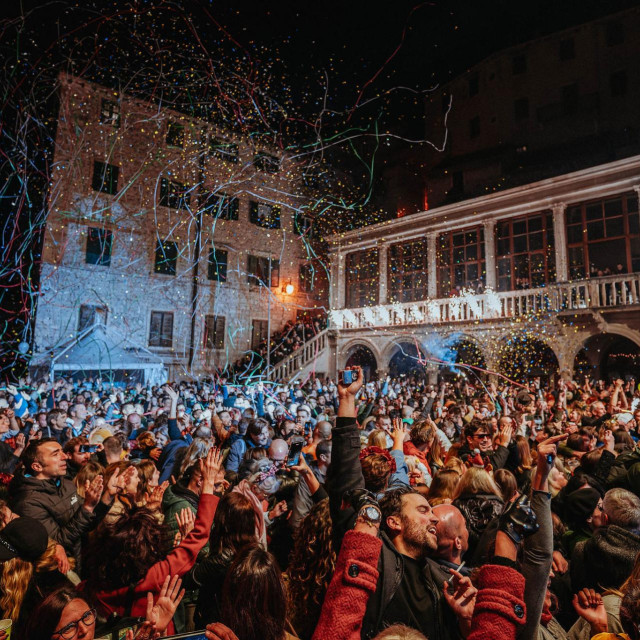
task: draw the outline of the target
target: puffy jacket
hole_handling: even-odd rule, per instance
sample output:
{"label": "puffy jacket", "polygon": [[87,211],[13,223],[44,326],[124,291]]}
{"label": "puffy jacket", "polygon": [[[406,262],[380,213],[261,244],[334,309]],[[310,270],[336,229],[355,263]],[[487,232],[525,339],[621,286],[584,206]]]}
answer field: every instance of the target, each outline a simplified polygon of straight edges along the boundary
{"label": "puffy jacket", "polygon": [[66,478],[41,480],[28,476],[16,476],[10,486],[10,508],[21,516],[27,516],[40,521],[45,527],[49,536],[61,544],[68,554],[79,560],[81,537],[108,512],[108,508],[101,503],[95,508],[93,515],[82,508],[83,500],[77,494],[75,484]]}
{"label": "puffy jacket", "polygon": [[199,497],[194,493],[179,483],[178,483],[167,488],[163,496],[162,505],[162,510],[165,517],[164,522],[170,531],[171,539],[174,539],[179,530],[178,524],[175,516],[185,508],[190,509],[194,514],[197,512]]}

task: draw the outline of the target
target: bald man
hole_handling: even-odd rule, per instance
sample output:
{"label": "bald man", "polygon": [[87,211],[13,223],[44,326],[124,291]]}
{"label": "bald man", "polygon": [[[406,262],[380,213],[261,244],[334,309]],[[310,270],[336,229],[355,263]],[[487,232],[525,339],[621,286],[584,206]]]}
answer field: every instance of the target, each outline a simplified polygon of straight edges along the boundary
{"label": "bald man", "polygon": [[326,421],[319,421],[314,429],[311,442],[303,448],[303,454],[308,458],[312,458],[313,460],[317,460],[316,449],[320,441],[327,440],[331,440],[332,434],[332,426],[330,422]]}
{"label": "bald man", "polygon": [[281,469],[285,465],[288,455],[289,447],[286,441],[282,439],[274,439],[271,444],[268,450],[268,456],[272,463]]}
{"label": "bald man", "polygon": [[[457,569],[462,562],[464,553],[468,550],[469,535],[464,517],[457,507],[447,504],[433,506],[433,513],[440,519],[436,527],[438,545],[437,550],[431,554],[431,558],[437,562],[443,572],[441,576],[443,580],[450,578],[449,568]],[[468,575],[471,569],[465,565],[460,571],[464,575]]]}

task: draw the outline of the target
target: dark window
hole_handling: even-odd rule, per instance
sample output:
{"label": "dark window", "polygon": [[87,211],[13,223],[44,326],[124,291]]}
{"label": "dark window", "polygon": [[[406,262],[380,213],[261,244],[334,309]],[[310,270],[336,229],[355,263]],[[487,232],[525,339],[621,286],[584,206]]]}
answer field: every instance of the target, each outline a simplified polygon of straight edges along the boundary
{"label": "dark window", "polygon": [[280,162],[279,158],[271,154],[264,152],[258,152],[254,157],[254,164],[258,170],[271,174],[279,173],[280,168]]}
{"label": "dark window", "polygon": [[162,347],[171,347],[173,334],[173,312],[168,312],[151,311],[149,342],[149,346]]}
{"label": "dark window", "polygon": [[388,262],[388,274],[389,298],[391,302],[409,302],[423,300],[427,297],[428,271],[427,246],[425,238],[413,241],[395,244],[389,247]]}
{"label": "dark window", "polygon": [[97,161],[94,161],[92,185],[93,190],[99,191],[113,195],[117,193],[117,187],[119,172],[119,166],[109,164]]}
{"label": "dark window", "polygon": [[564,115],[571,115],[577,113],[579,106],[579,93],[578,86],[576,83],[562,87],[562,109]]}
{"label": "dark window", "polygon": [[99,120],[100,124],[108,124],[117,128],[120,126],[120,111],[119,106],[116,102],[106,99],[102,99],[101,103],[100,118]]}
{"label": "dark window", "polygon": [[568,38],[560,41],[559,50],[559,56],[560,60],[564,61],[576,58],[575,57],[575,46],[573,38]]}
{"label": "dark window", "polygon": [[85,260],[86,264],[91,264],[103,266],[110,266],[113,236],[111,230],[89,227],[88,229],[87,238]]}
{"label": "dark window", "polygon": [[496,227],[497,269],[498,267],[497,282],[499,291],[535,288],[540,287],[555,280],[555,258],[552,213],[534,214],[513,220],[499,222]]}
{"label": "dark window", "polygon": [[185,140],[185,129],[183,125],[175,122],[169,122],[167,130],[166,141],[167,145],[172,147],[183,148]]}
{"label": "dark window", "polygon": [[229,142],[219,138],[212,137],[210,141],[210,154],[216,158],[235,164],[239,162],[239,149],[236,143]]}
{"label": "dark window", "polygon": [[302,292],[309,293],[314,290],[317,276],[315,266],[311,263],[305,263],[300,265],[299,274],[299,287]]}
{"label": "dark window", "polygon": [[479,116],[476,116],[469,121],[469,132],[470,138],[474,138],[480,135],[480,120]]}
{"label": "dark window", "polygon": [[609,80],[611,97],[617,97],[626,95],[627,91],[627,75],[626,70],[619,70],[619,71],[612,73]]}
{"label": "dark window", "polygon": [[176,209],[187,209],[190,203],[190,195],[185,185],[162,177],[161,182],[161,193],[160,204],[163,206]]}
{"label": "dark window", "polygon": [[346,307],[360,307],[378,304],[379,288],[379,279],[378,252],[377,247],[347,254],[346,263]]}
{"label": "dark window", "polygon": [[469,89],[469,97],[475,96],[479,91],[479,79],[477,75],[475,75],[470,77],[468,81]]}
{"label": "dark window", "polygon": [[523,120],[529,118],[529,102],[527,97],[515,100],[514,105],[514,113],[516,121]]}
{"label": "dark window", "polygon": [[268,335],[268,320],[252,320],[252,339],[251,341],[252,349],[257,349],[261,343],[266,343]]}
{"label": "dark window", "polygon": [[239,204],[238,198],[224,193],[209,194],[204,203],[204,213],[223,220],[238,220]]}
{"label": "dark window", "polygon": [[637,256],[637,248],[640,244],[640,230],[638,222],[637,196],[629,194],[605,200],[579,204],[569,208],[566,215],[567,239],[569,249],[570,277],[577,278],[589,276],[594,277],[636,270],[635,260]]}
{"label": "dark window", "polygon": [[280,208],[281,207],[260,202],[250,201],[250,222],[258,226],[270,229],[275,229],[280,228]]}
{"label": "dark window", "polygon": [[208,279],[220,282],[227,282],[227,263],[228,255],[227,251],[213,248],[211,248],[209,253],[208,266]]}
{"label": "dark window", "polygon": [[615,21],[609,21],[606,26],[606,43],[608,47],[614,46],[620,44],[624,42],[624,26],[621,22]]}
{"label": "dark window", "polygon": [[204,336],[204,349],[223,349],[225,340],[225,330],[226,320],[224,316],[205,315]]}
{"label": "dark window", "polygon": [[[247,265],[247,280],[249,284],[269,286],[269,258],[251,255],[249,255]],[[279,260],[271,258],[271,288],[279,287]]]}
{"label": "dark window", "polygon": [[512,71],[513,75],[517,75],[526,73],[527,69],[527,59],[524,54],[520,54],[513,57],[512,62]]}
{"label": "dark window", "polygon": [[107,318],[107,308],[103,306],[93,305],[81,305],[79,312],[78,327],[78,333],[79,333],[99,322],[106,326]]}
{"label": "dark window", "polygon": [[484,286],[485,277],[484,233],[483,228],[476,227],[469,230],[443,234],[439,236],[437,256],[439,296],[446,297],[457,287],[479,289],[480,285]]}
{"label": "dark window", "polygon": [[295,212],[293,222],[293,229],[296,234],[305,236],[310,237],[312,233],[312,219]]}
{"label": "dark window", "polygon": [[178,254],[177,243],[173,241],[157,242],[155,253],[155,264],[154,269],[155,273],[175,276],[177,271],[177,258]]}

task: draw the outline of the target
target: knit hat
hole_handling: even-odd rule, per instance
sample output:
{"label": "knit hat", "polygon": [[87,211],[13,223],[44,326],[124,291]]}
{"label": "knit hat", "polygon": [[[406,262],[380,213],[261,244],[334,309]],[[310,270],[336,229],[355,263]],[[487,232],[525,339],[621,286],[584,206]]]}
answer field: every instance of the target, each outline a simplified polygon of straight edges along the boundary
{"label": "knit hat", "polygon": [[566,519],[569,524],[576,528],[582,527],[593,513],[602,495],[597,490],[590,487],[586,487],[573,492],[567,497],[566,504]]}
{"label": "knit hat", "polygon": [[0,532],[0,561],[6,561],[18,557],[31,563],[41,557],[48,547],[48,535],[44,526],[38,521],[28,517],[18,517],[7,524]]}

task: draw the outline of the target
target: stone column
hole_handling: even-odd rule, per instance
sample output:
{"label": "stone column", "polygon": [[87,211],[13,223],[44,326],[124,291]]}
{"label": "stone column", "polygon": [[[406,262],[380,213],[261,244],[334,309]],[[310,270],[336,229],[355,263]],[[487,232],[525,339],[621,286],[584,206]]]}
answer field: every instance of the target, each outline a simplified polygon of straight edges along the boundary
{"label": "stone column", "polygon": [[428,297],[432,299],[437,298],[437,285],[438,281],[437,260],[437,233],[433,232],[427,234],[427,249],[428,271],[427,277],[428,279]]}
{"label": "stone column", "polygon": [[387,303],[388,299],[388,245],[385,241],[378,244],[379,279],[379,288],[378,303],[382,305]]}
{"label": "stone column", "polygon": [[495,290],[497,289],[496,256],[495,233],[495,220],[489,220],[484,222],[485,266],[486,264],[486,287]]}
{"label": "stone column", "polygon": [[557,203],[552,206],[555,251],[556,277],[556,282],[565,282],[569,280],[569,275],[566,228],[565,220],[566,204],[562,203]]}
{"label": "stone column", "polygon": [[330,272],[331,276],[330,291],[330,306],[334,309],[340,309],[344,308],[345,304],[346,276],[345,267],[345,256],[340,252],[332,253]]}

